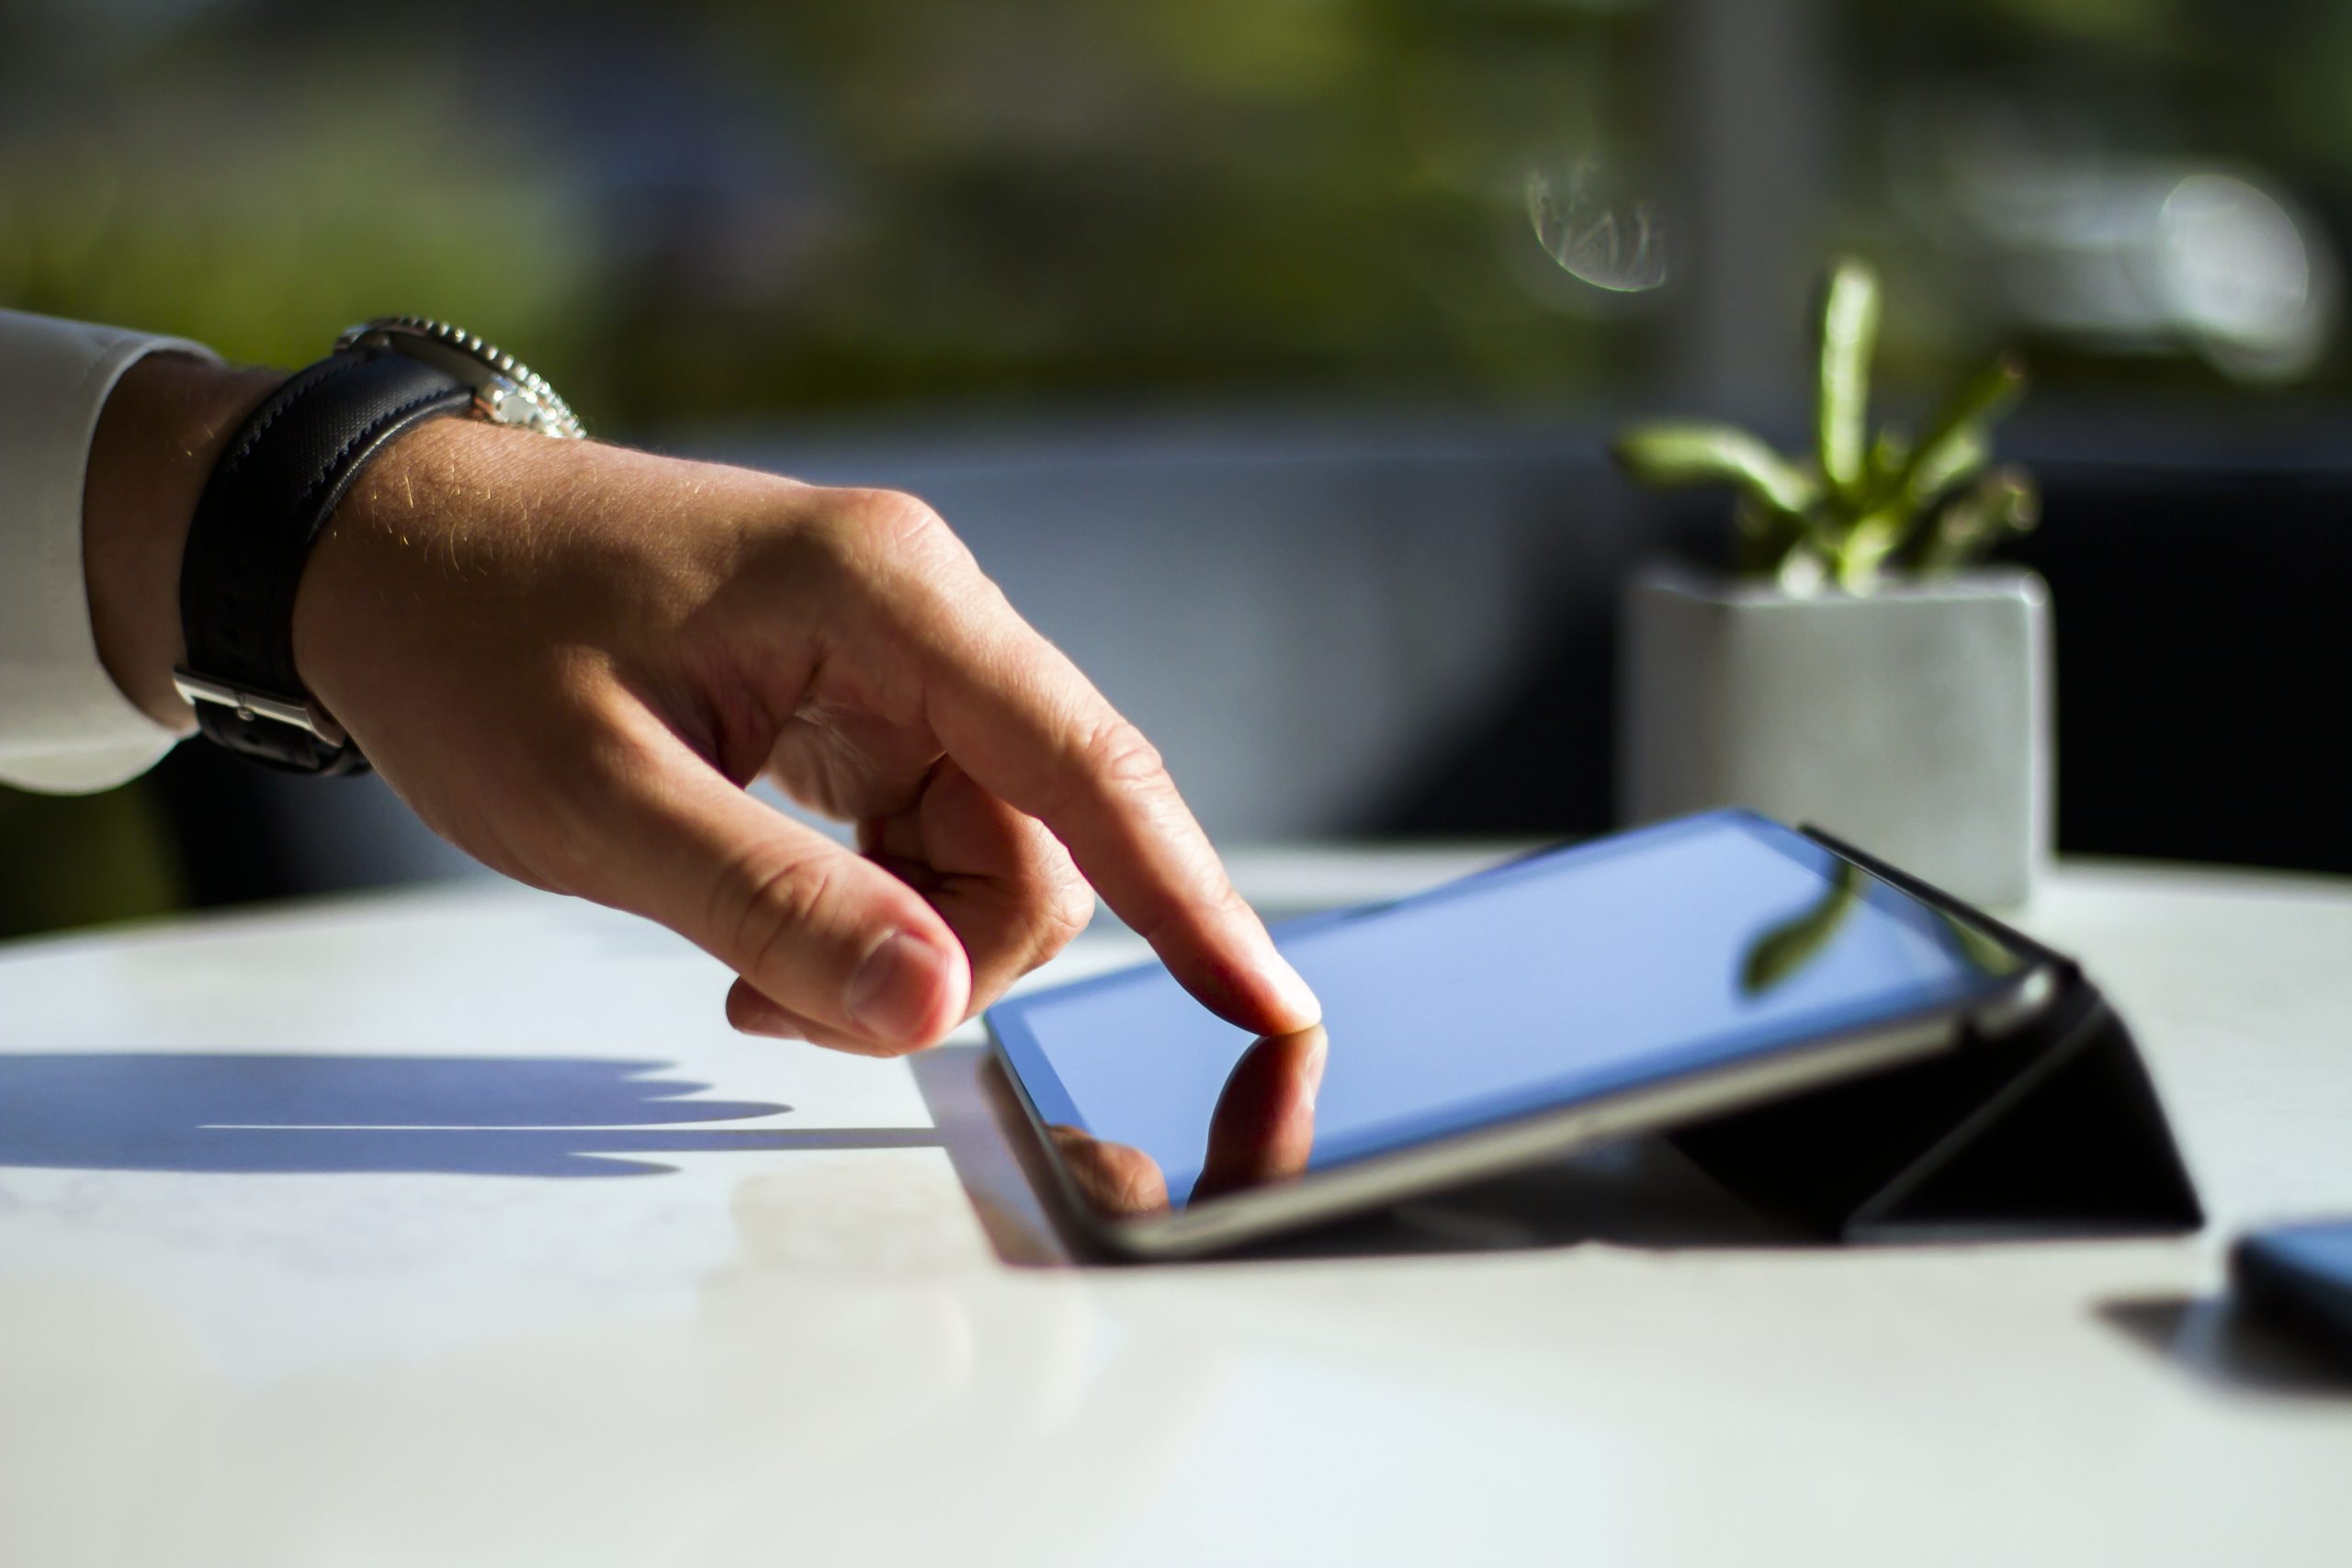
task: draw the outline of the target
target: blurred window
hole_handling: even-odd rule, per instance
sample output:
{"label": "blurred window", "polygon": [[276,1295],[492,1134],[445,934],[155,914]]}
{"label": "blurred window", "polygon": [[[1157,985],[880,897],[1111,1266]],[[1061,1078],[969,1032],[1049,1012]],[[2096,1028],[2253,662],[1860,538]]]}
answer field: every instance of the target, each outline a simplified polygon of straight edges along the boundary
{"label": "blurred window", "polygon": [[582,6],[548,18],[447,0],[412,0],[398,23],[295,0],[21,0],[0,13],[0,303],[193,333],[240,357],[299,363],[344,321],[395,309],[445,314],[515,345],[611,431],[811,410],[1327,400],[1498,405],[1696,395],[1757,368],[1795,369],[1797,302],[1826,250],[1851,243],[1881,256],[1895,289],[1889,355],[1926,373],[1997,337],[2025,339],[2047,384],[2340,387],[2338,241],[2352,140],[2352,7],[2314,0],[675,0],[659,8]]}

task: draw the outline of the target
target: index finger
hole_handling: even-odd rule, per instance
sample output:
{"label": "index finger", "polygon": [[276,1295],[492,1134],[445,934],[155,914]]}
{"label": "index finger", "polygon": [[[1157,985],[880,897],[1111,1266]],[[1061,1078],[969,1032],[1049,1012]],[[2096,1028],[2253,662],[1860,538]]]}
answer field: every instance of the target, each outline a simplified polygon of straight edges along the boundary
{"label": "index finger", "polygon": [[1156,749],[1102,696],[1067,658],[1004,605],[997,615],[971,616],[927,683],[929,722],[943,746],[977,783],[1051,829],[1114,912],[1146,939],[1182,986],[1220,1017],[1257,1033],[1280,1033],[1307,1028],[1320,1020],[1321,1009],[1312,991],[1275,948],[1257,916],[1236,892],[1213,848],[1181,797]]}

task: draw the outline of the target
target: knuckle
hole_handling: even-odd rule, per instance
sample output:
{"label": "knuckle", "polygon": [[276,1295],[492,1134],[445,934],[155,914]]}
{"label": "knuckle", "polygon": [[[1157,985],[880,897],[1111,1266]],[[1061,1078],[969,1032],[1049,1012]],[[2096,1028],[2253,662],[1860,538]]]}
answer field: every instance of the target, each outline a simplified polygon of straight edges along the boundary
{"label": "knuckle", "polygon": [[1120,792],[1159,791],[1169,786],[1163,756],[1138,729],[1122,717],[1111,716],[1093,724],[1081,734],[1075,751],[1082,773],[1104,786]]}
{"label": "knuckle", "polygon": [[1027,950],[1021,957],[1023,969],[1033,969],[1058,954],[1090,925],[1095,911],[1095,898],[1081,882],[1075,885],[1056,885],[1036,900],[1029,911]]}
{"label": "knuckle", "polygon": [[870,518],[868,525],[884,544],[900,552],[926,548],[949,532],[944,520],[932,506],[911,493],[882,490],[865,492],[864,506]]}
{"label": "knuckle", "polygon": [[1096,897],[1083,882],[1072,878],[1057,889],[1048,904],[1046,918],[1046,936],[1051,951],[1057,953],[1089,927],[1096,912]]}
{"label": "knuckle", "polygon": [[853,556],[876,567],[896,567],[941,561],[968,561],[968,555],[939,513],[921,499],[906,492],[876,489],[854,489],[837,491],[831,511],[836,542]]}
{"label": "knuckle", "polygon": [[1043,895],[1039,901],[1044,933],[1055,953],[1090,925],[1096,911],[1096,897],[1091,888],[1057,841],[1047,840],[1052,857],[1042,876]]}
{"label": "knuckle", "polygon": [[828,856],[768,844],[739,853],[723,870],[713,894],[712,929],[729,933],[729,953],[741,974],[774,976],[787,968],[790,950],[811,931],[834,898],[839,873]]}
{"label": "knuckle", "polygon": [[987,603],[986,580],[972,555],[936,511],[915,496],[888,490],[839,490],[827,491],[813,541],[832,592],[865,605],[886,624],[900,630],[959,624],[972,616],[975,605]]}

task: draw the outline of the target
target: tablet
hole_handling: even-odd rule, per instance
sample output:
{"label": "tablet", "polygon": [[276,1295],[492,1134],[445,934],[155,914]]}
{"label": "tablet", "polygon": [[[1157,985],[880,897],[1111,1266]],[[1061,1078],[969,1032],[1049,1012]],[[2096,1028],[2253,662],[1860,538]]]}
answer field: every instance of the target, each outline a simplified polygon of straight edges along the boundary
{"label": "tablet", "polygon": [[1278,925],[1275,942],[1320,996],[1326,1013],[1317,1030],[1255,1039],[1204,1010],[1156,963],[1007,999],[986,1018],[1002,1061],[1036,1125],[1070,1213],[1101,1246],[1133,1257],[1196,1254],[1405,1198],[1630,1132],[1664,1128],[1917,1057],[2025,1023],[2053,991],[2051,958],[1962,909],[1916,897],[1801,832],[1745,811],[1713,812],[1540,854],[1410,897]]}

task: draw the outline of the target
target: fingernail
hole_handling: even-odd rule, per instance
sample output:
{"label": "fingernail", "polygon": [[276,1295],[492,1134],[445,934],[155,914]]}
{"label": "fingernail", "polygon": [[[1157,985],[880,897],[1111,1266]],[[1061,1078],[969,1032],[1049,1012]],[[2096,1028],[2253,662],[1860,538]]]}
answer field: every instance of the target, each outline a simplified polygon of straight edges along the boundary
{"label": "fingernail", "polygon": [[1321,1037],[1318,1030],[1318,1037],[1313,1044],[1301,1074],[1301,1087],[1306,1109],[1311,1111],[1316,1106],[1328,1059],[1328,1040]]}
{"label": "fingernail", "polygon": [[1321,1021],[1322,1010],[1319,999],[1309,986],[1290,964],[1270,946],[1266,956],[1259,965],[1260,976],[1272,988],[1278,1003],[1289,1016],[1291,1028],[1298,1030]]}
{"label": "fingernail", "polygon": [[921,1039],[936,1010],[936,997],[947,978],[947,957],[930,943],[901,931],[888,935],[867,954],[854,973],[845,996],[845,1008],[854,1023],[884,1042],[910,1045]]}
{"label": "fingernail", "polygon": [[805,1038],[782,1011],[763,997],[752,995],[737,1001],[734,1025],[740,1032],[781,1040],[797,1041]]}

